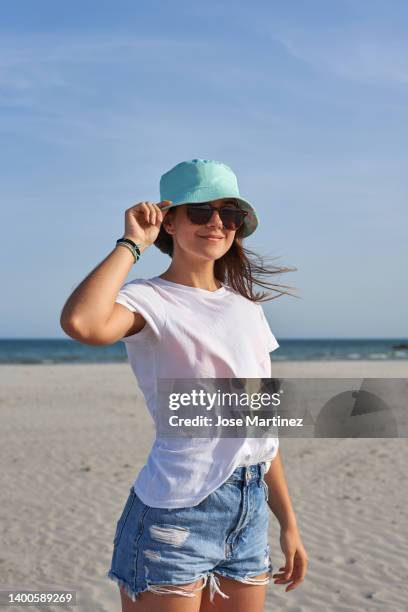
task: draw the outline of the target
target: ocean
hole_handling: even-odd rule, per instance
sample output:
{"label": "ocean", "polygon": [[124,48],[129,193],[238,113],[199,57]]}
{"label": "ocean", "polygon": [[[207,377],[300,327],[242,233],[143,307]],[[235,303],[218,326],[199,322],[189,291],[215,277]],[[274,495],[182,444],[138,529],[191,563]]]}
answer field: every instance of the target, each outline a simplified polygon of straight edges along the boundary
{"label": "ocean", "polygon": [[[272,353],[272,361],[289,361],[297,360],[301,361],[366,360],[399,360],[408,359],[408,340],[399,338],[389,339],[292,339],[276,338],[281,346]],[[102,363],[127,362],[127,356],[124,343],[120,341],[112,345],[104,346],[95,346],[85,345],[71,339],[0,339],[0,364],[88,363]]]}

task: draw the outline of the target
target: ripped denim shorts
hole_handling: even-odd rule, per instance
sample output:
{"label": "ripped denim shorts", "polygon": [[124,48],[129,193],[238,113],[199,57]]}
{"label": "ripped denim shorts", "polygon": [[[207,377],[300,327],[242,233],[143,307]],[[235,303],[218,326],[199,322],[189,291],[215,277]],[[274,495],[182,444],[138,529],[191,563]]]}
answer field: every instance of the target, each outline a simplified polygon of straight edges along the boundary
{"label": "ripped denim shorts", "polygon": [[[270,463],[262,462],[254,465],[237,467],[227,480],[196,506],[171,509],[151,507],[142,502],[132,487],[116,528],[111,566],[107,576],[118,584],[133,601],[145,590],[164,595],[170,593],[193,597],[209,583],[211,602],[216,592],[226,599],[229,595],[221,591],[217,574],[248,584],[268,584],[273,570],[269,553],[268,534],[269,517],[268,490],[264,475]],[[202,578],[204,582],[197,588],[183,589],[183,585],[195,582]],[[262,578],[256,578],[265,573],[269,574]]]}

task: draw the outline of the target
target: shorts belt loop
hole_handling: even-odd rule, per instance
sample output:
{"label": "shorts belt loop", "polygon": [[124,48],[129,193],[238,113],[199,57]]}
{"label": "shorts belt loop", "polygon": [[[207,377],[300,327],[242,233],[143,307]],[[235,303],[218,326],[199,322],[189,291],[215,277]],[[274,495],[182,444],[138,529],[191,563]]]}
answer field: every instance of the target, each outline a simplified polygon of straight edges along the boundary
{"label": "shorts belt loop", "polygon": [[265,467],[266,467],[265,462],[260,462],[258,465],[259,478],[258,482],[258,486],[261,486],[262,484],[263,479],[264,481]]}

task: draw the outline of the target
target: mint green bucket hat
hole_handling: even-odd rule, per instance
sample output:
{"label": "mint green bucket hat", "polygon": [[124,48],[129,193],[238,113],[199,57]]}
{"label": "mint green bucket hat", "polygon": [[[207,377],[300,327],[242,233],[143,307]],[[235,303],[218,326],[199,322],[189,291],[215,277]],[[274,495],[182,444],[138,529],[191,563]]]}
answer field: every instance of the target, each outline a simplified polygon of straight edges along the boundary
{"label": "mint green bucket hat", "polygon": [[243,199],[240,195],[236,176],[230,167],[218,161],[202,159],[193,159],[178,164],[160,177],[160,200],[170,200],[171,204],[162,208],[162,210],[187,203],[201,203],[223,198],[236,198],[238,206],[249,213],[245,217],[242,230],[242,237],[246,237],[253,233],[259,224],[258,216],[253,206],[247,200]]}

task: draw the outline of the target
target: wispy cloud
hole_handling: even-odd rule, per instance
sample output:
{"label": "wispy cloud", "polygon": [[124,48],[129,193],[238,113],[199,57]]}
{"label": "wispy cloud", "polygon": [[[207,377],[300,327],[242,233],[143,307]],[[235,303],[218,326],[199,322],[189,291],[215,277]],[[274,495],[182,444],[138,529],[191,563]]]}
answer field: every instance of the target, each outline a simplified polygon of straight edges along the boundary
{"label": "wispy cloud", "polygon": [[343,78],[376,83],[394,83],[404,85],[408,83],[408,45],[406,37],[398,39],[393,37],[391,33],[383,33],[376,31],[365,32],[360,28],[327,26],[318,30],[289,27],[273,27],[271,34],[273,39],[280,42],[290,56],[320,70],[326,71]]}
{"label": "wispy cloud", "polygon": [[[186,136],[186,122],[209,104],[211,93],[210,109],[196,128],[196,134],[207,131],[205,125],[207,120],[213,129],[223,128],[225,135],[229,129],[221,113],[210,116],[212,103],[216,109],[218,96],[229,95],[234,96],[229,112],[232,116],[234,109],[247,108],[247,94],[254,93],[265,80],[266,66],[243,65],[230,50],[226,53],[221,42],[198,37],[192,40],[147,35],[145,39],[101,33],[97,35],[34,35],[7,39],[3,37],[0,47],[0,105],[4,110],[0,123],[0,129],[6,132],[23,132],[47,142],[68,146],[88,139],[130,140],[141,131],[149,141],[149,134],[172,134],[175,128]],[[171,110],[172,124],[167,113],[163,114],[163,109]],[[272,110],[267,120],[274,120]],[[236,134],[235,126],[231,125],[231,131]],[[247,112],[251,115],[251,106]]]}
{"label": "wispy cloud", "polygon": [[43,34],[12,38],[2,38],[0,45],[0,98],[2,102],[21,106],[35,101],[32,95],[44,91],[68,90],[72,93],[91,93],[95,91],[90,81],[86,80],[87,68],[94,74],[98,68],[114,74],[115,69],[124,64],[137,65],[141,62],[165,62],[168,55],[198,51],[208,44],[198,41],[194,42],[167,38],[163,36],[155,38],[150,36],[145,39],[106,35],[86,35],[57,36]]}

